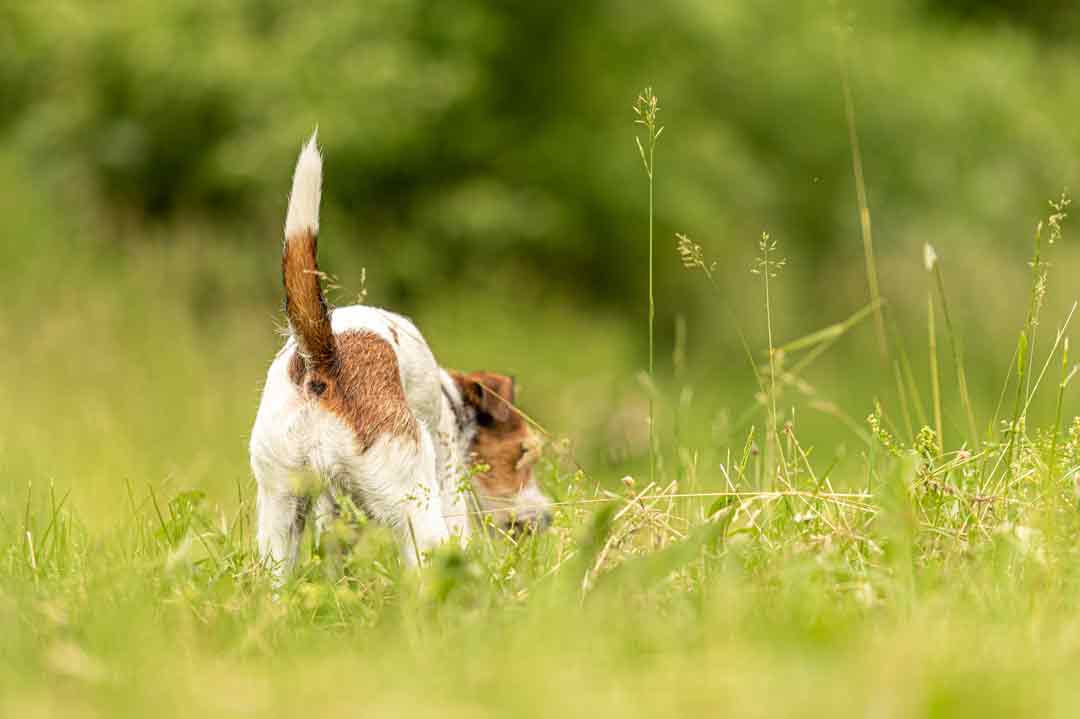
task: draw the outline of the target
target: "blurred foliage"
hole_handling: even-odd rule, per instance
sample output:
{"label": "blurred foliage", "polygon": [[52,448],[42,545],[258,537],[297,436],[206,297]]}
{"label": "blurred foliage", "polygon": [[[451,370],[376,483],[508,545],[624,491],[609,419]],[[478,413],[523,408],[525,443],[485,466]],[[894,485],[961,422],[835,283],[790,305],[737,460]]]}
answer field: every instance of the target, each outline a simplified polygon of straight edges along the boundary
{"label": "blurred foliage", "polygon": [[[841,0],[528,3],[505,0],[372,0],[368,2],[0,0],[0,275],[5,291],[0,332],[0,650],[0,715],[282,713],[358,704],[399,715],[681,715],[709,709],[744,716],[1076,715],[1076,475],[1080,431],[1073,391],[1050,348],[1069,301],[1079,252],[1071,236],[1045,249],[1041,327],[1026,321],[1032,230],[1063,186],[1077,186],[1080,10],[1066,0]],[[525,410],[553,433],[541,482],[562,507],[554,528],[539,538],[441,553],[415,588],[398,575],[389,537],[366,528],[342,578],[313,551],[298,582],[280,595],[251,559],[253,485],[244,448],[264,370],[281,342],[277,251],[295,151],[317,125],[327,158],[321,266],[340,278],[334,301],[352,301],[366,272],[367,300],[412,314],[444,365],[516,373]],[[772,473],[760,450],[765,392],[750,367],[766,363],[761,279],[749,274],[764,230],[788,261],[771,294],[786,484],[806,491],[717,500],[716,491],[763,488]],[[658,372],[656,388],[634,379],[645,361],[647,184],[634,143],[632,100],[648,84],[658,91],[665,130],[656,152]],[[893,368],[879,364],[870,321],[849,321],[869,300],[842,89],[851,86],[891,341],[911,396],[892,398]],[[1016,446],[1000,444],[1014,389],[1002,394],[1019,328],[1027,328],[1036,390]],[[929,431],[927,291],[935,292],[944,427]],[[982,440],[967,433],[953,366],[962,346]],[[656,403],[661,485],[644,483],[649,397]],[[939,296],[921,262],[924,242],[936,246],[943,291]],[[696,267],[689,273],[675,249],[677,231]],[[645,491],[711,495],[666,500]]]}
{"label": "blurred foliage", "polygon": [[1066,0],[1045,0],[1035,3],[1019,0],[926,0],[926,7],[931,10],[939,10],[958,19],[997,23],[1010,23],[1019,25],[1044,37],[1063,40],[1080,27],[1080,14],[1075,4]]}
{"label": "blurred foliage", "polygon": [[[30,354],[48,359],[57,385],[94,378],[87,414],[131,432],[131,446],[169,439],[176,417],[146,416],[192,384],[229,385],[222,406],[238,396],[231,386],[257,376],[277,339],[269,333],[280,297],[275,256],[295,152],[316,126],[327,156],[321,265],[347,287],[332,294],[340,304],[355,298],[365,266],[369,301],[415,315],[448,365],[502,367],[523,376],[540,418],[616,459],[634,456],[640,395],[631,377],[645,360],[647,184],[634,143],[632,101],[646,84],[657,89],[665,131],[656,154],[658,353],[660,379],[698,387],[691,420],[679,405],[664,424],[714,444],[744,430],[754,408],[753,381],[737,327],[754,353],[765,344],[760,287],[750,273],[761,231],[768,230],[788,263],[771,300],[778,344],[851,316],[868,301],[841,81],[848,75],[865,169],[883,297],[899,337],[906,338],[917,381],[926,375],[924,242],[937,247],[980,418],[991,415],[1024,314],[1032,228],[1064,186],[1076,186],[1080,87],[1077,10],[1062,2],[732,2],[685,0],[656,4],[611,0],[583,3],[381,0],[357,4],[119,0],[106,3],[0,3],[0,207],[8,218],[0,252],[11,311],[0,317],[0,342],[31,336]],[[875,351],[871,324],[864,322],[813,367],[813,398],[862,417],[892,378],[866,359]],[[88,418],[36,396],[50,386],[2,387],[13,405],[49,407],[72,432]],[[688,234],[715,268],[713,285],[680,266],[674,233]],[[235,450],[252,406],[229,406],[227,434],[216,433],[215,461]],[[1080,255],[1068,235],[1050,255],[1052,287]],[[181,414],[195,427],[216,427],[218,405],[193,401]],[[1060,322],[1069,293],[1048,296],[1047,326]],[[119,373],[141,404],[108,386]],[[673,352],[677,314],[687,319],[679,351]],[[154,456],[151,474],[167,471],[171,458]],[[76,342],[96,361],[66,355]],[[47,303],[54,309],[47,321],[31,310]],[[70,449],[70,466],[80,466],[82,448]]]}
{"label": "blurred foliage", "polygon": [[[327,252],[363,258],[390,304],[493,273],[514,275],[636,313],[643,281],[645,187],[632,142],[630,103],[641,85],[656,86],[667,131],[657,154],[661,326],[674,312],[707,303],[673,278],[679,264],[663,239],[685,230],[723,258],[732,258],[723,282],[737,296],[757,234],[768,228],[802,269],[797,287],[820,299],[823,312],[847,312],[864,297],[849,148],[840,87],[847,56],[881,255],[898,254],[915,264],[922,241],[935,239],[957,254],[1024,239],[1043,202],[1071,180],[1080,133],[1068,119],[1080,100],[1077,50],[1046,35],[1071,37],[1077,13],[1067,4],[928,2],[914,10],[903,3],[719,3],[697,0],[651,5],[614,0],[586,3],[376,1],[364,5],[125,0],[100,6],[77,2],[11,3],[0,10],[0,130],[46,169],[93,189],[90,203],[113,218],[115,240],[136,241],[141,226],[195,215],[268,231],[280,222],[286,180],[299,142],[318,125],[327,155]],[[827,266],[837,279],[825,288],[816,277]],[[222,239],[257,238],[256,232],[222,232]]]}

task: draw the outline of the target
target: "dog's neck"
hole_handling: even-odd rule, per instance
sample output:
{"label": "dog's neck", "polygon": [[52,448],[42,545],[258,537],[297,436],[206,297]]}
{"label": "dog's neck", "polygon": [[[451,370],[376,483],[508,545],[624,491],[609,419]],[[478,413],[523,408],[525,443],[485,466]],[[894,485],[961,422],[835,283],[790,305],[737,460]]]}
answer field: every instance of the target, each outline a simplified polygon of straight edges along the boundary
{"label": "dog's neck", "polygon": [[453,418],[452,422],[444,423],[444,427],[448,427],[450,435],[448,439],[455,452],[463,470],[467,466],[472,442],[475,437],[477,429],[476,410],[465,402],[456,383],[448,372],[440,369],[440,377],[442,392],[443,413],[448,414]]}

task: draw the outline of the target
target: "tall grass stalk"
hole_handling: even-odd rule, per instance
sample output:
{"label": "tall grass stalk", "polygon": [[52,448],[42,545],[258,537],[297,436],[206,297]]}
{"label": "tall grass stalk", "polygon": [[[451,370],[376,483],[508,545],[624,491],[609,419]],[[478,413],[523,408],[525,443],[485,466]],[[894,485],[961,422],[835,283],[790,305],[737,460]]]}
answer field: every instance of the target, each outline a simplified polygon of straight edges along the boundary
{"label": "tall grass stalk", "polygon": [[[1077,310],[1080,305],[1080,301],[1074,302],[1062,326],[1056,334],[1055,340],[1047,357],[1034,381],[1032,388],[1025,401],[1021,414],[1025,416],[1028,410],[1059,347],[1063,345],[1068,328]],[[1029,372],[1029,378],[1035,376]]]}
{"label": "tall grass stalk", "polygon": [[1051,444],[1049,456],[1047,463],[1047,482],[1051,480],[1054,474],[1056,465],[1058,443],[1062,417],[1062,409],[1065,390],[1071,378],[1068,366],[1069,340],[1065,338],[1063,345],[1062,354],[1061,379],[1058,388],[1055,411],[1055,416],[1051,439]]}
{"label": "tall grass stalk", "polygon": [[1045,289],[1045,277],[1043,273],[1042,252],[1042,241],[1043,221],[1037,224],[1034,236],[1034,252],[1031,264],[1031,281],[1028,310],[1023,328],[1018,339],[1017,356],[1017,382],[1013,412],[1011,417],[1006,460],[1007,466],[1011,466],[1017,435],[1022,429],[1026,393],[1029,386],[1028,374],[1034,351],[1034,338]]}
{"label": "tall grass stalk", "polygon": [[915,418],[919,426],[924,426],[927,422],[927,415],[918,384],[915,379],[910,358],[907,351],[905,343],[894,321],[891,325],[894,339],[894,344],[897,348],[899,353],[898,363],[901,376],[901,396],[909,397],[915,413]]}
{"label": "tall grass stalk", "polygon": [[935,321],[935,313],[932,293],[928,292],[927,296],[928,340],[932,406],[935,426],[937,450],[939,455],[944,452],[943,422],[942,418],[941,395]]}
{"label": "tall grass stalk", "polygon": [[868,286],[871,301],[875,306],[875,327],[881,359],[884,363],[888,358],[888,347],[883,314],[873,242],[871,216],[867,196],[856,124],[854,104],[847,72],[845,65],[842,81],[845,115],[852,158],[852,162],[855,185]]}
{"label": "tall grass stalk", "polygon": [[1004,382],[993,414],[988,423],[986,437],[989,442],[995,435],[999,427],[998,423],[1002,413],[1011,383],[1014,372],[1016,370],[1017,362],[1022,361],[1019,357],[1020,348],[1019,343],[1014,351],[1009,364],[1006,370]]}
{"label": "tall grass stalk", "polygon": [[766,436],[765,467],[770,479],[770,485],[775,481],[774,442],[779,456],[784,457],[777,436],[776,379],[776,366],[775,362],[776,350],[773,335],[771,304],[770,280],[776,278],[780,270],[786,263],[785,259],[774,259],[772,255],[776,249],[777,245],[767,232],[763,232],[759,244],[760,255],[751,272],[762,275],[763,282],[768,348],[769,378],[768,395],[768,422]]}
{"label": "tall grass stalk", "polygon": [[[719,291],[720,287],[717,283],[714,274],[719,263],[714,260],[710,261],[706,259],[704,249],[685,234],[676,233],[676,250],[685,269],[700,270],[704,275],[713,289]],[[724,304],[723,308],[736,332],[761,396],[766,396],[768,391],[758,365],[738,319],[728,306]],[[743,426],[745,418],[750,417],[757,409],[757,402],[735,422],[735,426]],[[846,324],[836,333],[830,331],[824,340],[834,340],[851,326]]]}
{"label": "tall grass stalk", "polygon": [[[774,380],[766,385],[734,314],[725,306],[749,360],[761,397],[765,397],[767,420],[775,428],[777,423],[776,399],[784,387],[791,386],[804,393],[814,395],[814,391],[802,376],[803,372],[838,341],[865,319],[877,308],[877,303],[869,303],[845,319],[787,342],[777,347],[772,333],[771,285],[765,287],[766,319],[769,338],[769,375],[780,382],[779,387]],[[702,272],[713,287],[718,289],[714,275],[719,262],[707,260],[703,248],[684,234],[676,233],[676,249],[685,268]],[[776,259],[772,255],[777,243],[771,241],[767,233],[763,233],[758,260],[750,271],[760,275],[766,267],[770,270],[765,282],[773,278],[786,263],[786,259]],[[862,431],[832,403],[822,402],[819,397],[815,402],[815,408],[833,414],[848,424],[858,434]],[[784,370],[776,358],[802,351],[806,352],[794,365]],[[755,400],[755,404],[741,414],[734,426],[741,426],[760,409],[760,402]],[[771,453],[773,443],[767,433],[766,450]],[[779,455],[785,472],[788,466],[782,450]]]}
{"label": "tall grass stalk", "polygon": [[649,412],[649,471],[650,481],[655,481],[656,455],[655,418],[655,343],[654,339],[655,325],[654,268],[654,175],[655,147],[664,127],[657,124],[658,100],[651,87],[646,87],[639,95],[633,107],[636,117],[635,123],[645,127],[647,150],[639,135],[634,137],[648,178],[649,199],[648,282],[648,369],[650,381]]}
{"label": "tall grass stalk", "polygon": [[969,439],[976,452],[979,445],[977,424],[969,392],[961,342],[954,328],[949,310],[943,277],[939,261],[933,248],[927,245],[925,252],[927,270],[934,276],[945,323],[946,334],[949,340],[952,357],[957,377],[958,389],[968,424]]}
{"label": "tall grass stalk", "polygon": [[[1049,228],[1048,241],[1051,246],[1062,237],[1063,222],[1067,217],[1071,200],[1067,190],[1061,193],[1060,199],[1048,202],[1052,211],[1045,220],[1037,224],[1034,237],[1034,254],[1031,263],[1031,285],[1027,317],[1018,342],[1016,361],[1017,365],[1017,386],[1008,444],[1007,459],[1011,466],[1016,436],[1022,429],[1027,408],[1030,403],[1032,393],[1030,372],[1034,362],[1037,329],[1046,291],[1046,273],[1042,255],[1043,230]],[[1051,357],[1062,338],[1064,328],[1058,335]]]}

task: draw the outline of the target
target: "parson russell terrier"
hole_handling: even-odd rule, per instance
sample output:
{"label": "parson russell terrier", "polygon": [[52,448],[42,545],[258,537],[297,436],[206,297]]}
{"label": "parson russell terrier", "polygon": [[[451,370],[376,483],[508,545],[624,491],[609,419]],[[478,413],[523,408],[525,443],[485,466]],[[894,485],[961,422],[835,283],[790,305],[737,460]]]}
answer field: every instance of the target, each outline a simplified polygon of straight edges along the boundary
{"label": "parson russell terrier", "polygon": [[314,503],[315,519],[320,530],[339,512],[338,498],[348,497],[372,519],[390,527],[398,538],[405,564],[414,565],[426,553],[455,534],[466,542],[469,536],[469,481],[485,512],[504,528],[546,527],[550,520],[550,501],[539,489],[531,471],[540,449],[537,439],[514,406],[514,379],[487,372],[462,373],[441,369],[415,324],[400,315],[368,306],[328,307],[322,292],[316,258],[323,163],[313,135],[298,157],[286,219],[282,264],[289,337],[269,369],[250,442],[250,461],[258,486],[258,545],[261,558],[283,579],[292,570],[312,502],[297,480],[298,472],[312,472],[321,478],[323,488]]}

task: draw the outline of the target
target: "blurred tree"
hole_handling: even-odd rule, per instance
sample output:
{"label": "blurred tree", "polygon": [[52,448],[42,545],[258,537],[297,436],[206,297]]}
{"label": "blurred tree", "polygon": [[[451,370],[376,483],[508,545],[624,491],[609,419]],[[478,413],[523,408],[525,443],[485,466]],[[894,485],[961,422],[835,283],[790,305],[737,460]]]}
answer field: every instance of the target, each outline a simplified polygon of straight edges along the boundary
{"label": "blurred tree", "polygon": [[1080,16],[1076,3],[1069,0],[1041,0],[1037,3],[1026,0],[927,0],[926,5],[931,12],[941,12],[962,21],[992,22],[1020,27],[1043,36],[1061,39],[1075,32]]}
{"label": "blurred tree", "polygon": [[[965,251],[975,243],[1011,248],[1049,197],[1070,180],[1080,134],[1066,119],[1080,103],[1080,52],[1065,43],[1046,44],[1046,30],[1073,36],[1075,10],[1059,1],[1032,6],[1017,2],[849,2],[843,11],[812,0],[772,3],[689,0],[660,4],[607,0],[585,3],[521,3],[510,0],[371,0],[363,5],[252,0],[235,2],[117,0],[105,5],[59,0],[0,7],[0,131],[8,145],[33,156],[41,169],[90,187],[99,206],[146,223],[181,223],[205,214],[226,225],[273,228],[280,224],[287,178],[299,144],[317,124],[327,151],[326,226],[341,240],[324,244],[329,266],[368,265],[381,302],[439,293],[450,284],[502,291],[572,293],[638,317],[644,284],[645,188],[633,142],[630,103],[643,85],[656,87],[666,131],[657,153],[658,327],[667,328],[676,309],[707,322],[717,297],[682,279],[671,237],[686,231],[720,260],[721,302],[741,304],[756,238],[767,228],[793,260],[786,280],[817,301],[817,314],[835,319],[866,300],[847,133],[840,90],[842,37],[848,37],[851,80],[880,254],[915,259],[927,237],[939,237]],[[905,272],[884,276],[884,293],[902,304],[911,292]],[[256,236],[250,231],[220,233],[234,243]]]}

